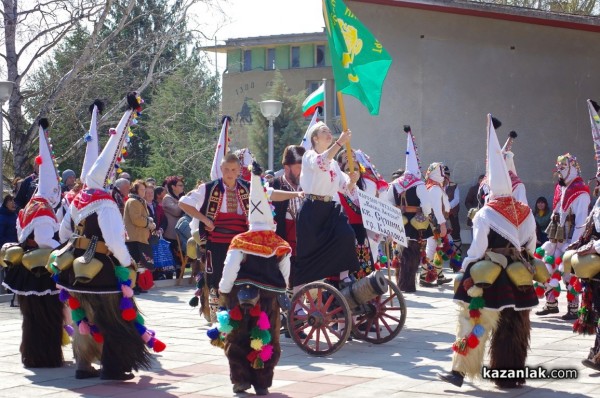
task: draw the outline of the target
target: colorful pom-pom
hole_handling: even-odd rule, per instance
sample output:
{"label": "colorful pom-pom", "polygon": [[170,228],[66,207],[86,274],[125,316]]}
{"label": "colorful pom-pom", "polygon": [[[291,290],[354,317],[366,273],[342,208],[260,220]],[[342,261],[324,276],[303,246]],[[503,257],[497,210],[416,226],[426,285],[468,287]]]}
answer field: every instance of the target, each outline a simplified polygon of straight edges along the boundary
{"label": "colorful pom-pom", "polygon": [[92,337],[96,343],[102,344],[104,341],[104,339],[102,334],[98,332],[94,332],[93,334],[92,332]]}
{"label": "colorful pom-pom", "polygon": [[268,361],[272,356],[273,352],[273,346],[269,344],[268,345],[264,345],[258,355],[260,359],[264,362]]}
{"label": "colorful pom-pom", "polygon": [[470,302],[469,305],[469,310],[471,310],[480,309],[484,307],[485,303],[484,299],[481,297],[473,297]]}
{"label": "colorful pom-pom", "polygon": [[260,316],[261,312],[261,310],[259,305],[258,303],[250,310],[250,314],[252,317],[256,317]]}
{"label": "colorful pom-pom", "polygon": [[154,352],[159,353],[163,351],[166,347],[166,344],[161,341],[157,339],[154,339],[154,343],[152,348]]}
{"label": "colorful pom-pom", "polygon": [[136,313],[135,309],[131,308],[127,308],[129,309],[126,309],[121,312],[122,318],[126,321],[133,321],[136,317]]}
{"label": "colorful pom-pom", "polygon": [[70,337],[71,336],[72,336],[74,332],[74,329],[72,325],[64,325],[64,329]]}
{"label": "colorful pom-pom", "polygon": [[86,335],[90,334],[90,330],[89,325],[87,322],[83,321],[81,321],[78,326],[79,333],[82,335]]}
{"label": "colorful pom-pom", "polygon": [[267,314],[263,311],[262,311],[259,316],[257,323],[258,328],[262,330],[268,330],[270,327],[270,323]]}
{"label": "colorful pom-pom", "polygon": [[115,268],[114,266],[114,271],[115,275],[119,281],[119,282],[123,282],[129,279],[129,277],[130,273],[129,268],[121,266],[116,266]]}
{"label": "colorful pom-pom", "polygon": [[218,339],[219,337],[220,332],[219,331],[217,328],[212,328],[207,331],[207,336],[212,340]]}
{"label": "colorful pom-pom", "polygon": [[134,307],[133,301],[130,298],[126,297],[122,297],[120,301],[120,309],[123,310],[129,309]]}
{"label": "colorful pom-pom", "polygon": [[481,315],[481,313],[479,309],[472,309],[474,310],[469,310],[469,316],[472,318],[479,318]]}
{"label": "colorful pom-pom", "polygon": [[237,321],[241,321],[242,317],[242,313],[240,308],[239,306],[235,306],[234,308],[230,310],[230,319]]}
{"label": "colorful pom-pom", "polygon": [[69,292],[67,290],[63,289],[61,289],[59,293],[59,300],[62,302],[64,302],[68,300],[70,296]]}
{"label": "colorful pom-pom", "polygon": [[195,296],[190,299],[189,304],[192,307],[197,307],[199,304],[199,297],[197,296]]}
{"label": "colorful pom-pom", "polygon": [[479,341],[478,337],[474,334],[470,334],[467,339],[467,344],[469,348],[475,348],[479,345]]}
{"label": "colorful pom-pom", "polygon": [[35,157],[35,164],[37,165],[41,165],[43,161],[42,157],[39,155]]}
{"label": "colorful pom-pom", "polygon": [[485,331],[485,329],[482,325],[478,324],[473,327],[472,333],[479,338],[480,338],[484,335]]}
{"label": "colorful pom-pom", "polygon": [[134,293],[131,287],[126,285],[127,284],[122,284],[121,287],[122,292],[124,297],[128,297],[129,298],[133,297]]}
{"label": "colorful pom-pom", "polygon": [[251,348],[258,351],[263,347],[263,343],[262,340],[258,339],[252,339],[250,343]]}

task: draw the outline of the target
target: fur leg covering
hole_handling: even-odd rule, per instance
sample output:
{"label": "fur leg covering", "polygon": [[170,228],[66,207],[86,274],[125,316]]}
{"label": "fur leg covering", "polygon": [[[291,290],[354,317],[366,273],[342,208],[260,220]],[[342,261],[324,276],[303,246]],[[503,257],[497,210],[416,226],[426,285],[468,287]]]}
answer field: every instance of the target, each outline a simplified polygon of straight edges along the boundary
{"label": "fur leg covering", "polygon": [[[530,321],[530,310],[516,311],[510,307],[501,311],[497,329],[494,333],[492,338],[490,350],[490,365],[491,369],[497,369],[501,370],[506,369],[524,369],[529,347],[531,326]],[[499,387],[504,388],[514,388],[526,383],[524,378],[518,378],[514,379],[494,379],[494,383]]]}
{"label": "fur leg covering", "polygon": [[588,359],[592,360],[595,364],[600,364],[600,324],[598,323],[600,320],[600,282],[592,279],[588,288],[592,290],[593,312],[594,319],[596,322],[596,335],[594,345],[590,350],[590,355],[589,353]]}
{"label": "fur leg covering", "polygon": [[219,309],[219,297],[217,289],[213,288],[209,288],[208,300],[210,315],[210,322],[214,324],[218,323],[217,322],[217,317],[216,315]]}
{"label": "fur leg covering", "polygon": [[[479,344],[473,349],[469,349],[466,355],[459,354],[455,352],[453,356],[453,361],[452,370],[458,371],[471,378],[481,377],[481,368],[483,364],[486,343],[492,332],[496,327],[499,317],[499,312],[485,309],[481,309],[480,324],[485,329],[485,333],[479,340]],[[470,319],[468,305],[467,303],[460,303],[457,330],[457,340],[469,335],[473,329],[473,325]]]}
{"label": "fur leg covering", "polygon": [[[274,369],[278,362],[281,354],[281,350],[279,338],[279,331],[281,326],[280,319],[280,309],[275,293],[263,290],[259,291],[261,296],[260,301],[261,310],[266,312],[270,323],[271,343],[273,346],[273,353],[271,358],[264,363],[264,368],[260,369],[253,369],[246,356],[253,350],[250,346],[250,332],[256,323],[256,319],[246,314],[240,323],[240,327],[228,334],[225,340],[225,353],[228,359],[230,368],[230,376],[232,384],[250,384],[257,388],[267,388],[271,387],[274,374]],[[236,285],[228,296],[228,308],[232,308],[238,304],[237,299],[237,293],[239,289]]]}
{"label": "fur leg covering", "polygon": [[[90,322],[98,327],[104,338],[101,355],[101,361],[104,372],[112,375],[141,369],[139,368],[150,369],[150,353],[141,337],[134,326],[134,322],[125,321],[121,316],[120,303],[122,294],[81,294],[78,298]],[[134,308],[138,311],[137,307],[134,301]]]}
{"label": "fur leg covering", "polygon": [[[74,357],[76,361],[76,366],[77,370],[84,370],[89,371],[92,367],[92,363],[101,361],[102,344],[97,343],[91,336],[90,334],[86,335],[80,335],[77,324],[73,323],[74,332],[72,337],[73,341],[72,345]],[[84,308],[87,317],[90,321],[94,319],[94,313],[93,308],[88,308],[86,304]],[[77,299],[81,303],[86,303],[85,299],[83,299],[81,294],[71,293],[71,295]]]}
{"label": "fur leg covering", "polygon": [[23,317],[22,330],[22,340],[20,348],[22,363],[26,368],[46,368],[61,367],[63,363],[62,341],[64,317],[63,312],[64,304],[60,302],[58,295],[51,295],[39,296],[33,295],[27,296],[19,295],[18,298],[21,312]]}

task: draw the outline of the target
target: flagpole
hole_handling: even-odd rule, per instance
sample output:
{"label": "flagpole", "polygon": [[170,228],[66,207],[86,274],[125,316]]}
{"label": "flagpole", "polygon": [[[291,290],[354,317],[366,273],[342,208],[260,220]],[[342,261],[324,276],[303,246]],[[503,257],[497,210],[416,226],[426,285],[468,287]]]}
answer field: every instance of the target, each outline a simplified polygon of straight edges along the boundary
{"label": "flagpole", "polygon": [[323,78],[324,97],[323,108],[323,121],[326,125],[327,123],[327,87],[326,83],[327,79]]}
{"label": "flagpole", "polygon": [[[343,95],[339,90],[337,93],[337,97],[340,111],[340,115],[342,127],[342,131],[347,131],[347,123],[345,109],[343,99]],[[354,171],[354,158],[353,160],[351,144],[349,139],[346,143],[346,151],[347,155],[348,165],[350,172]]]}

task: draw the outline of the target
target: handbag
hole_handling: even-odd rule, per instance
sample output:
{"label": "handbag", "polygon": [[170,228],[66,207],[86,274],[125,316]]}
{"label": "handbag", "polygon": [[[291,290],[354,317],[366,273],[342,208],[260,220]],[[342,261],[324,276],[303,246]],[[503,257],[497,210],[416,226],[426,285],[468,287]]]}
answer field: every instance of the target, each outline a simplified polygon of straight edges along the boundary
{"label": "handbag", "polygon": [[155,268],[162,269],[169,267],[174,267],[174,258],[170,248],[170,243],[164,239],[160,236],[157,244],[152,246],[153,250],[154,264]]}

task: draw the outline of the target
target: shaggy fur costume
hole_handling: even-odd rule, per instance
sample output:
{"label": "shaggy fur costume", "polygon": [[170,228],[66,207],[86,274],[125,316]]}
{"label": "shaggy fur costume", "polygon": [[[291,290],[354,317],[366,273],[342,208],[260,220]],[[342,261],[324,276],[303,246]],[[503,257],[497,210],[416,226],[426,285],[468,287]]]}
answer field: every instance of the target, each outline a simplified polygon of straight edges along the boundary
{"label": "shaggy fur costume", "polygon": [[[487,341],[497,325],[500,314],[498,311],[481,309],[480,324],[485,329],[485,333],[480,339],[478,346],[469,350],[465,356],[454,352],[453,359],[453,364],[452,369],[462,373],[471,378],[476,378],[481,376],[481,368],[485,351],[485,346]],[[468,303],[459,302],[459,312],[456,337],[460,339],[469,335],[473,329],[473,325],[470,320]]]}
{"label": "shaggy fur costume", "polygon": [[[104,338],[104,344],[102,345],[100,358],[104,373],[111,375],[117,375],[134,370],[149,369],[151,360],[150,353],[135,327],[133,322],[127,322],[121,317],[120,302],[122,294],[75,294],[86,314],[90,322],[98,327]],[[97,359],[100,349],[98,344],[87,336],[81,336],[74,341],[74,351],[76,358],[83,361]],[[134,309],[138,310],[134,302]],[[94,343],[98,347],[93,347]]]}
{"label": "shaggy fur costume", "polygon": [[[502,370],[505,369],[524,369],[529,347],[531,326],[529,315],[530,310],[516,311],[510,307],[501,311],[500,318],[496,329],[492,337],[490,351],[490,368]],[[514,379],[493,379],[494,383],[499,387],[504,388],[513,388],[526,383],[524,378],[518,378]]]}
{"label": "shaggy fur costume", "polygon": [[18,295],[20,310],[23,316],[22,331],[22,340],[20,348],[22,362],[25,367],[30,368],[44,368],[61,367],[63,364],[62,340],[63,330],[63,303],[59,302],[58,294],[41,296],[33,295]]}
{"label": "shaggy fur costume", "polygon": [[[261,310],[266,312],[270,323],[271,342],[269,344],[273,344],[273,352],[272,356],[264,365],[264,369],[254,369],[246,357],[253,350],[250,346],[250,332],[256,323],[256,319],[245,313],[239,327],[228,334],[225,340],[225,353],[228,359],[230,368],[230,376],[232,384],[250,384],[257,388],[267,388],[271,387],[274,374],[274,369],[278,362],[281,354],[281,350],[279,338],[280,324],[280,308],[277,299],[278,294],[260,289],[260,304]],[[237,294],[240,288],[235,285],[232,290],[227,296],[227,308],[234,308],[238,303]]]}

